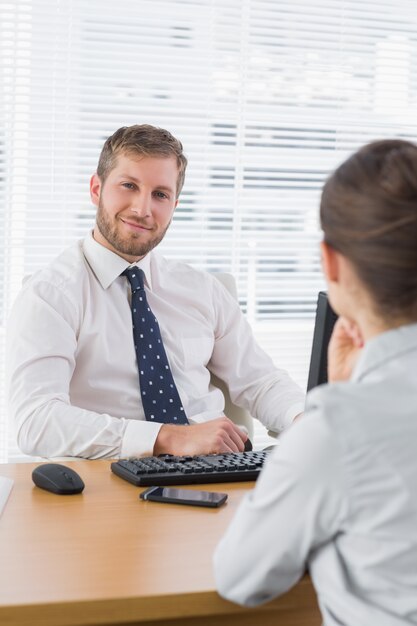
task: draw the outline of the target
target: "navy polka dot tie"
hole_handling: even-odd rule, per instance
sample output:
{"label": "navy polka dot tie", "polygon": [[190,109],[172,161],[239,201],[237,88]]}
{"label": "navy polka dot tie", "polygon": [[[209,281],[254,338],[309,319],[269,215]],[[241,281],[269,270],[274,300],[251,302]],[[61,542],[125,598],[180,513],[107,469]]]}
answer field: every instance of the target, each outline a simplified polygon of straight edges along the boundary
{"label": "navy polka dot tie", "polygon": [[126,269],[122,274],[130,281],[132,297],[131,302],[132,311],[133,335],[139,373],[140,390],[142,402],[146,419],[150,421],[179,424],[189,424],[169,366],[157,320],[149,307],[144,288],[144,271],[136,267]]}

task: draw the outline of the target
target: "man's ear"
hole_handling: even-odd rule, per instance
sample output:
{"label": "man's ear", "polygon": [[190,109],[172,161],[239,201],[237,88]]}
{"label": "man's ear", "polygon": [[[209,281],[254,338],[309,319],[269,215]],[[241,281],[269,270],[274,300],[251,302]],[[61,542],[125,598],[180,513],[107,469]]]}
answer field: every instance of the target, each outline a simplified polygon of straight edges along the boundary
{"label": "man's ear", "polygon": [[100,196],[102,184],[100,179],[96,172],[91,178],[90,181],[90,196],[92,201],[95,206],[99,205]]}
{"label": "man's ear", "polygon": [[337,252],[330,245],[323,241],[320,245],[321,251],[322,268],[326,278],[327,282],[338,282],[339,278],[340,269],[339,264],[339,256]]}

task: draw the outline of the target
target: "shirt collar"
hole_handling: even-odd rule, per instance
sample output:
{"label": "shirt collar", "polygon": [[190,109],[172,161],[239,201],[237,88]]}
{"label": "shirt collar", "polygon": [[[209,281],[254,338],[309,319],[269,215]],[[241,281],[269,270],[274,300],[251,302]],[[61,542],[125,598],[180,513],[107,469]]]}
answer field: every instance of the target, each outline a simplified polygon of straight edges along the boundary
{"label": "shirt collar", "polygon": [[149,288],[152,289],[151,270],[151,253],[147,254],[144,258],[137,262],[132,264],[99,243],[93,237],[92,231],[85,238],[83,244],[83,252],[87,261],[103,289],[107,289],[122,272],[129,267],[135,266],[140,268],[144,271],[146,282]]}
{"label": "shirt collar", "polygon": [[391,360],[395,360],[405,353],[417,350],[417,324],[409,324],[384,332],[373,338],[366,343],[352,373],[351,381],[357,382],[361,380],[374,370],[377,369]]}

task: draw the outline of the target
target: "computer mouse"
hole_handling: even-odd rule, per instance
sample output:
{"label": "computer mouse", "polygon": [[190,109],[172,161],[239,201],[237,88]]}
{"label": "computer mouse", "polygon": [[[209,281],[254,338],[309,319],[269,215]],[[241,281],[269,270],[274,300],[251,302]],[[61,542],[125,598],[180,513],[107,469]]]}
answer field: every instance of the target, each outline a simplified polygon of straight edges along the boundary
{"label": "computer mouse", "polygon": [[83,491],[85,486],[83,481],[76,471],[63,465],[55,463],[47,463],[37,466],[32,473],[32,479],[36,486],[56,494],[67,495],[77,494]]}
{"label": "computer mouse", "polygon": [[[248,437],[244,445],[244,451],[251,451],[253,448],[252,443]],[[241,425],[238,425],[239,428],[247,435],[248,435],[248,430],[245,426]]]}
{"label": "computer mouse", "polygon": [[244,451],[251,451],[253,448],[252,442],[251,442],[249,438],[248,438],[245,443],[244,447]]}

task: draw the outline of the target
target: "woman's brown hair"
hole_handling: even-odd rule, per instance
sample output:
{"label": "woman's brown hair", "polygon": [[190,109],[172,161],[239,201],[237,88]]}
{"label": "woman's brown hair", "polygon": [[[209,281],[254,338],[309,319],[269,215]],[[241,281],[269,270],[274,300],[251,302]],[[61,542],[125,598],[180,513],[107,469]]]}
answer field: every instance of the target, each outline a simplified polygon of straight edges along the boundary
{"label": "woman's brown hair", "polygon": [[371,143],[363,147],[346,160],[329,178],[324,187],[321,200],[320,217],[325,241],[351,261],[360,279],[371,295],[380,316],[386,319],[404,318],[417,321],[417,146],[410,142],[399,140],[386,140]]}

